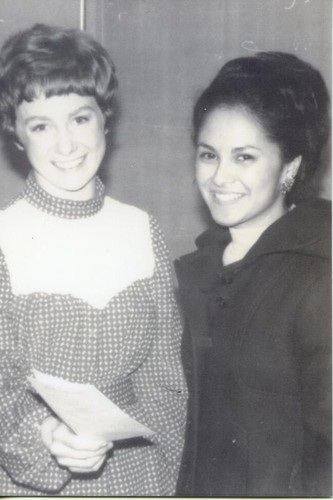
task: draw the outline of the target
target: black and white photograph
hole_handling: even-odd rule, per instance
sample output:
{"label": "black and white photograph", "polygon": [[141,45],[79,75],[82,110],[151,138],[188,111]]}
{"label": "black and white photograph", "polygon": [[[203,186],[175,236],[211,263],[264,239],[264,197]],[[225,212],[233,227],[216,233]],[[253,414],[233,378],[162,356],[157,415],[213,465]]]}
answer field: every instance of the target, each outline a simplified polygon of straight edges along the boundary
{"label": "black and white photograph", "polygon": [[30,497],[332,498],[332,332],[331,195],[332,0],[0,0],[0,497]]}

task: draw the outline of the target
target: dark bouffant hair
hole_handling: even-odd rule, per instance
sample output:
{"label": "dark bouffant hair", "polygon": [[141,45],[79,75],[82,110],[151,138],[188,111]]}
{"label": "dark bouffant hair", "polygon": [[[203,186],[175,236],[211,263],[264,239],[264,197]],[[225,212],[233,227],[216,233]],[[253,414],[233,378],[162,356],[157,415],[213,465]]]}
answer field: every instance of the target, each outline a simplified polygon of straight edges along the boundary
{"label": "dark bouffant hair", "polygon": [[0,53],[0,117],[3,130],[8,133],[15,136],[15,122],[16,110],[23,100],[31,101],[42,92],[48,97],[73,93],[95,97],[98,104],[105,117],[106,129],[109,126],[113,110],[112,98],[117,84],[114,65],[105,49],[87,33],[78,30],[40,24],[36,24],[31,28],[20,32],[9,38],[5,43]]}

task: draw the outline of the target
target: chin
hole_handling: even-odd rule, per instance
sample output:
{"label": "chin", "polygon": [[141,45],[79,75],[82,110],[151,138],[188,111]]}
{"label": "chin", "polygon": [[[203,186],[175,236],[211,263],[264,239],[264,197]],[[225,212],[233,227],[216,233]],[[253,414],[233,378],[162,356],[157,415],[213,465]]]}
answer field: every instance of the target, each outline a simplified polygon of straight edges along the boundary
{"label": "chin", "polygon": [[222,226],[229,227],[233,226],[238,224],[239,220],[238,219],[230,218],[215,212],[213,209],[211,212],[211,216],[214,221],[218,224]]}
{"label": "chin", "polygon": [[86,179],[71,179],[73,180],[68,179],[67,182],[62,183],[62,185],[59,185],[58,188],[67,191],[75,192],[83,190],[92,180],[90,177]]}

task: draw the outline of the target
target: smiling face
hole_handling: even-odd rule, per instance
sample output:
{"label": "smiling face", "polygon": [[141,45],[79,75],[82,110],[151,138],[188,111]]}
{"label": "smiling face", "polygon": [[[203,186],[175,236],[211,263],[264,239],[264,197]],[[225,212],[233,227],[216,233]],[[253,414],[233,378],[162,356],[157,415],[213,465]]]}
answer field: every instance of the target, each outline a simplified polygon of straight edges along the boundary
{"label": "smiling face", "polygon": [[16,110],[16,133],[21,145],[24,149],[35,173],[37,181],[42,188],[50,194],[61,198],[77,200],[86,200],[94,197],[95,183],[95,177],[104,155],[105,149],[104,117],[94,97],[73,94],[48,97],[42,94],[31,102],[23,101]]}
{"label": "smiling face", "polygon": [[199,189],[210,211],[213,218],[218,224],[228,227],[254,227],[258,226],[267,227],[285,213],[284,199],[279,188],[285,176],[292,170],[297,170],[299,162],[299,157],[289,164],[284,164],[279,146],[269,140],[260,124],[248,111],[240,107],[226,107],[213,110],[205,120],[198,136],[196,159],[196,176]]}

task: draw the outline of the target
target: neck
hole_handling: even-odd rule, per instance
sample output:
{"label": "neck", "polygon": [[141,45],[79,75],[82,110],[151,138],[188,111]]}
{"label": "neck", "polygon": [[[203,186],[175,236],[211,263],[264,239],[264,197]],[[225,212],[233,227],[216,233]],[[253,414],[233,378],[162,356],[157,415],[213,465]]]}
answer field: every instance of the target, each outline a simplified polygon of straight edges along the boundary
{"label": "neck", "polygon": [[227,265],[242,259],[257,241],[265,230],[278,219],[284,215],[288,211],[284,203],[284,199],[281,195],[275,205],[267,212],[265,212],[259,217],[254,218],[251,225],[249,220],[245,225],[239,225],[234,227],[230,227],[229,229],[231,237],[231,241],[224,250],[223,259],[223,264]]}
{"label": "neck", "polygon": [[44,177],[39,174],[35,172],[35,178],[38,185],[45,191],[52,196],[63,199],[67,200],[78,201],[87,201],[94,198],[95,194],[95,177],[92,179],[84,186],[78,190],[68,190],[56,187],[51,183],[47,181]]}

